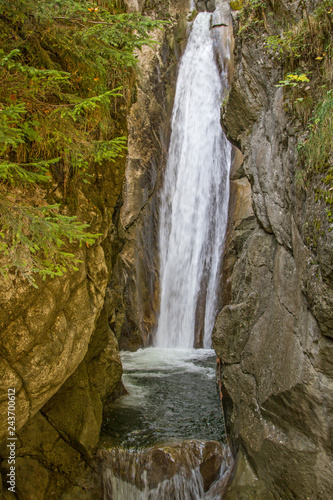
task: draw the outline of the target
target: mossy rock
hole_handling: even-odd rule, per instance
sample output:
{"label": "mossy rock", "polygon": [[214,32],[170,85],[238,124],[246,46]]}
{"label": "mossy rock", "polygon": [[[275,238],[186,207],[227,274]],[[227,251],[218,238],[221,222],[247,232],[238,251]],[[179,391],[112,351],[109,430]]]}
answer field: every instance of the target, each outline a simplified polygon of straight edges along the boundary
{"label": "mossy rock", "polygon": [[198,11],[194,9],[191,13],[188,18],[188,22],[190,22],[194,21],[198,14]]}
{"label": "mossy rock", "polygon": [[230,6],[232,10],[237,11],[241,10],[243,7],[243,0],[232,0],[234,1],[230,1]]}

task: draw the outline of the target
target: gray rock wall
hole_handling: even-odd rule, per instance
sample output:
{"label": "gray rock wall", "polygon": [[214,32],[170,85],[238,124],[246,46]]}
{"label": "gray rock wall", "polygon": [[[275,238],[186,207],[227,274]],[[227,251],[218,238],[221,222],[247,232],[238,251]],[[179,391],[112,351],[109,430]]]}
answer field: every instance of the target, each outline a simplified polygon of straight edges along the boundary
{"label": "gray rock wall", "polygon": [[[316,202],[311,192],[303,193],[295,182],[297,133],[300,124],[285,112],[283,90],[274,86],[283,76],[282,69],[267,55],[260,37],[236,38],[234,77],[228,102],[223,111],[222,122],[230,140],[240,148],[244,156],[242,164],[235,165],[231,178],[232,192],[235,197],[231,199],[229,229],[224,268],[224,305],[217,319],[214,334],[214,347],[223,364],[223,389],[225,416],[231,445],[236,458],[235,474],[225,498],[229,499],[330,498],[333,485],[332,455],[333,391],[333,342],[332,234],[328,230],[325,208]],[[315,250],[307,244],[306,225],[315,211],[325,230]],[[283,2],[278,2],[275,16],[287,9]]]}

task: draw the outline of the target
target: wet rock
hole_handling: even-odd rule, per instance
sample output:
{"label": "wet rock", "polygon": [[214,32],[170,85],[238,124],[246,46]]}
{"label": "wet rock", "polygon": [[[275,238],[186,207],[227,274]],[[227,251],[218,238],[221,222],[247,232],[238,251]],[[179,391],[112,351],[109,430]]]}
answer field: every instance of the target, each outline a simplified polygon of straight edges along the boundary
{"label": "wet rock", "polygon": [[196,5],[196,8],[198,12],[202,12],[206,11],[206,2],[203,0],[201,1],[197,1],[195,5]]}
{"label": "wet rock", "polygon": [[204,487],[204,492],[208,491],[213,482],[218,478],[221,466],[224,457],[223,448],[220,452],[220,446],[217,445],[216,442],[209,442],[205,444],[202,461],[199,466],[201,475],[202,475]]}
{"label": "wet rock", "polygon": [[215,0],[196,0],[195,3],[196,10],[199,12],[206,12],[204,11],[210,12],[214,12],[216,8]]}
{"label": "wet rock", "polygon": [[[166,444],[139,451],[120,449],[99,452],[103,472],[104,484],[104,490],[112,494],[112,481],[115,488],[114,478],[118,478],[124,483],[131,484],[138,489],[147,493],[152,490],[156,491],[168,482],[169,497],[161,496],[161,498],[172,498],[172,488],[179,486],[179,482],[190,482],[195,473],[196,487],[203,492],[208,490],[211,485],[219,476],[222,461],[226,452],[220,443],[215,441],[196,441],[192,440],[176,444]],[[175,491],[174,496],[179,493]]]}
{"label": "wet rock", "polygon": [[222,498],[226,500],[247,500],[251,499],[266,500],[275,500],[275,497],[269,492],[267,490],[263,481],[259,481],[255,473],[248,462],[244,453],[240,450],[233,468],[234,475]]}
{"label": "wet rock", "polygon": [[[332,248],[332,233],[324,230],[316,249],[308,244],[307,222],[314,214],[326,229],[326,213],[316,202],[310,188],[306,194],[295,187],[297,124],[285,112],[283,91],[274,86],[280,78],[280,68],[270,59],[259,38],[244,37],[239,48],[240,39],[236,41],[234,77],[228,101],[223,108],[223,126],[232,142],[240,148],[244,156],[243,163],[238,161],[231,174],[231,190],[237,201],[231,201],[224,267],[223,307],[217,318],[213,339],[215,349],[223,364],[222,386],[226,425],[236,459],[235,472],[225,498],[286,498],[329,498],[333,485],[331,434],[333,419],[331,400],[333,391],[332,349],[333,313],[331,269],[332,258],[323,248]],[[284,17],[297,4],[280,1],[273,14]]]}
{"label": "wet rock", "polygon": [[129,13],[137,12],[141,12],[144,4],[144,0],[124,0],[127,7]]}
{"label": "wet rock", "polygon": [[206,8],[208,12],[214,12],[216,8],[215,1],[216,0],[208,0],[206,3]]}

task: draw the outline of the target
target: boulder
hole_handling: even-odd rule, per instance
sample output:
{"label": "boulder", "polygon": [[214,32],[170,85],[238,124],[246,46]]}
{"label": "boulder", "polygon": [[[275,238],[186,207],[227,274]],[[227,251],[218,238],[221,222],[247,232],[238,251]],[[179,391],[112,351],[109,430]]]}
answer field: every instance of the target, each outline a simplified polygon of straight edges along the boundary
{"label": "boulder", "polygon": [[[218,479],[223,458],[227,456],[226,448],[216,441],[201,441],[191,440],[178,443],[164,444],[141,450],[115,449],[100,451],[98,457],[102,465],[105,491],[111,491],[114,486],[116,478],[126,484],[134,486],[138,490],[147,492],[152,491],[157,491],[163,487],[165,493],[166,487],[170,497],[176,496],[177,488],[182,484],[186,489],[186,483],[193,481],[192,487],[202,493],[208,491],[213,482]],[[176,490],[172,493],[174,487]]]}

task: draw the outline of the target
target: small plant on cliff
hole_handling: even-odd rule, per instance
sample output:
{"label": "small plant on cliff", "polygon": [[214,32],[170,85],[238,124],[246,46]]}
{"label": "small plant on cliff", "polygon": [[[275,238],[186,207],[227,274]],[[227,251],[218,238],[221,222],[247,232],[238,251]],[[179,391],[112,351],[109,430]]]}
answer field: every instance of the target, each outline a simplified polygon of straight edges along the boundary
{"label": "small plant on cliff", "polygon": [[285,78],[285,79],[278,82],[280,83],[275,86],[278,87],[289,87],[287,86],[297,87],[302,84],[310,81],[304,73],[300,74],[294,73],[288,73]]}
{"label": "small plant on cliff", "polygon": [[[265,43],[268,51],[272,52],[282,63],[287,76],[279,83],[286,87],[289,86],[291,91],[290,96],[290,102],[296,104],[294,111],[307,122],[308,118],[316,105],[325,93],[325,86],[331,86],[333,75],[332,69],[333,47],[332,31],[333,25],[333,0],[324,0],[314,12],[309,14],[305,7],[305,3],[301,3],[303,18],[289,29],[285,29],[282,34],[267,37]],[[311,80],[304,94],[304,87],[298,85],[300,81],[290,75],[305,75]],[[300,101],[304,104],[299,105]]]}
{"label": "small plant on cliff", "polygon": [[36,287],[35,280],[31,277],[32,273],[37,273],[44,278],[48,276],[62,276],[67,269],[78,270],[77,266],[80,261],[67,247],[68,243],[93,244],[97,236],[87,232],[88,224],[79,223],[75,217],[63,215],[59,212],[59,205],[51,205],[34,207],[16,203],[7,203],[2,199],[1,206],[2,219],[0,235],[0,251],[3,255],[0,271],[6,277],[13,266]]}
{"label": "small plant on cliff", "polygon": [[333,89],[326,93],[325,97],[317,106],[315,110],[314,115],[309,124],[309,134],[307,139],[299,145],[299,158],[304,170],[304,174],[303,178],[309,179],[316,174],[320,179],[320,184],[316,189],[317,199],[323,200],[327,206],[327,215],[331,225],[333,222],[333,211],[332,207],[333,203]]}
{"label": "small plant on cliff", "polygon": [[[333,78],[333,0],[323,0],[313,12],[308,12],[306,2],[300,2],[299,9],[303,19],[287,28],[279,35],[270,36],[266,38],[266,48],[283,64],[285,76],[277,86],[284,87],[285,105],[287,110],[298,119],[307,130],[298,147],[300,169],[297,174],[297,182],[307,189],[311,188],[315,191],[317,200],[324,201],[327,206],[326,210],[330,224],[333,223],[332,211],[333,193],[333,160],[332,156],[333,144],[333,126],[332,122],[333,102],[332,88]],[[318,225],[313,226],[318,232]]]}
{"label": "small plant on cliff", "polygon": [[[124,14],[116,1],[56,0],[14,0],[10,3],[0,0],[0,75],[2,82],[0,97],[0,271],[5,276],[10,272],[18,272],[32,281],[34,272],[44,277],[63,274],[67,268],[75,269],[78,261],[69,249],[71,244],[92,244],[98,236],[87,232],[88,224],[79,221],[66,205],[68,197],[92,178],[89,170],[97,162],[108,168],[126,147],[126,137],[117,135],[117,109],[126,107],[130,102],[137,58],[135,50],[148,43],[152,43],[147,33],[161,26],[160,22],[135,14]],[[62,194],[62,201],[55,203],[53,195],[55,191]]]}
{"label": "small plant on cliff", "polygon": [[232,10],[237,11],[238,11],[242,10],[243,6],[243,0],[231,0],[230,2],[230,6]]}
{"label": "small plant on cliff", "polygon": [[298,22],[283,30],[282,34],[267,37],[265,42],[268,49],[273,51],[276,57],[280,59],[285,65],[288,70],[293,71],[301,65],[309,64],[317,67],[319,63],[314,63],[315,60],[324,62],[332,56],[332,38],[333,4],[332,0],[323,0],[318,7],[310,15],[305,7],[305,2],[300,2],[300,6],[302,14],[302,19]]}
{"label": "small plant on cliff", "polygon": [[[333,90],[329,90],[322,101],[321,100],[315,109],[314,114],[308,126],[310,134],[300,148],[302,158],[306,164],[309,172],[325,170],[332,164],[333,144]],[[331,175],[328,180],[333,180]]]}
{"label": "small plant on cliff", "polygon": [[236,10],[240,10],[239,28],[238,35],[241,36],[249,35],[251,30],[257,30],[257,26],[263,25],[267,26],[265,14],[266,3],[265,0],[244,0],[242,3],[242,8]]}

